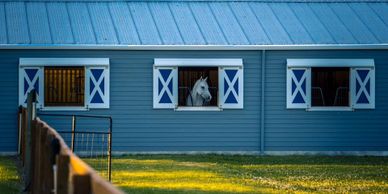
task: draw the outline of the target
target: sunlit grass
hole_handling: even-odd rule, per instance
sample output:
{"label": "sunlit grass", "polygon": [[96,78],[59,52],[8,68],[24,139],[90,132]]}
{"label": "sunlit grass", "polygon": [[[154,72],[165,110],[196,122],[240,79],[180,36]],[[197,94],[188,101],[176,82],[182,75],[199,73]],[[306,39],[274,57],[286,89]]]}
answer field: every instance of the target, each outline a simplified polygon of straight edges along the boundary
{"label": "sunlit grass", "polygon": [[129,193],[245,193],[277,193],[281,192],[298,193],[321,193],[325,192],[346,193],[352,192],[363,193],[388,193],[388,157],[334,157],[312,156],[298,156],[276,157],[208,155],[132,155],[123,157],[114,157],[112,165],[112,180],[114,184]]}
{"label": "sunlit grass", "polygon": [[13,160],[9,158],[0,156],[0,193],[9,194],[20,193],[21,186],[20,179],[19,175],[17,171],[17,168]]}

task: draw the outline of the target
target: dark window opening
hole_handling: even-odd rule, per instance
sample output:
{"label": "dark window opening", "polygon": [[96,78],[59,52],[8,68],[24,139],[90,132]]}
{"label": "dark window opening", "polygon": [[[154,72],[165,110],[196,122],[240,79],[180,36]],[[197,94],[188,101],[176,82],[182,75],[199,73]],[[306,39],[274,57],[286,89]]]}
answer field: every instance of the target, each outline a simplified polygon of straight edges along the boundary
{"label": "dark window opening", "polygon": [[[178,70],[178,106],[195,106],[199,107],[204,106],[218,106],[218,67],[179,67]],[[203,82],[199,81],[196,87],[194,88],[197,81],[201,79],[202,76]]]}
{"label": "dark window opening", "polygon": [[64,107],[69,106],[84,106],[84,67],[45,67],[44,72],[44,92],[45,90],[44,102],[45,106],[50,107],[60,106]]}
{"label": "dark window opening", "polygon": [[312,101],[311,99],[312,106],[349,106],[349,74],[350,68],[332,68],[320,67],[318,68],[312,68],[312,92],[311,90]]}

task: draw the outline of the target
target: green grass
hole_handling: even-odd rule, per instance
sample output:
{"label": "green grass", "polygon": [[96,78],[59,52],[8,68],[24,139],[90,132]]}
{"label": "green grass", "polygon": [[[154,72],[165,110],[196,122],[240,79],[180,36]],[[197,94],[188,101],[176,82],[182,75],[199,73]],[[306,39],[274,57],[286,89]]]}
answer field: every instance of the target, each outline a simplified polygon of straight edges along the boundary
{"label": "green grass", "polygon": [[277,193],[281,192],[296,193],[323,193],[327,192],[344,193],[354,192],[361,193],[388,193],[388,157],[336,157],[314,156],[289,156],[283,157],[267,156],[263,157],[255,156],[196,155],[131,155],[123,157],[114,157],[112,165],[112,180],[114,184],[128,193],[198,193],[202,194],[215,193]]}
{"label": "green grass", "polygon": [[14,160],[8,157],[1,157],[0,155],[0,193],[8,194],[19,193],[20,193],[21,189],[21,186],[20,177],[16,166]]}

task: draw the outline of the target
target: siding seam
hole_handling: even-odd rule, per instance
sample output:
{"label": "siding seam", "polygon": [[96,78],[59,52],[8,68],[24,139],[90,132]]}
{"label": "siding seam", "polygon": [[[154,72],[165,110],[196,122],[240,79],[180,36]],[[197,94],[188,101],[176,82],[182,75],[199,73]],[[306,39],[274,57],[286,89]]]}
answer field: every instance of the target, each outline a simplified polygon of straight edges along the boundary
{"label": "siding seam", "polygon": [[260,153],[263,155],[265,151],[265,136],[264,138],[265,132],[265,124],[264,126],[265,120],[265,104],[264,106],[265,100],[265,54],[266,56],[265,51],[266,50],[261,51],[262,56],[261,57],[261,97],[261,103],[260,126]]}

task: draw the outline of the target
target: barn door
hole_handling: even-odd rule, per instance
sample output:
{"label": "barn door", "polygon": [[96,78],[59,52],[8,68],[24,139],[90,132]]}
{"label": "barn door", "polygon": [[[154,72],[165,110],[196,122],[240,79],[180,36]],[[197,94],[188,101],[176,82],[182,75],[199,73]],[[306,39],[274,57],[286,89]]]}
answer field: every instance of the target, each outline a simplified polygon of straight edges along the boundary
{"label": "barn door", "polygon": [[352,68],[351,73],[351,91],[352,107],[356,109],[374,109],[375,107],[375,72],[374,68]]}
{"label": "barn door", "polygon": [[287,108],[290,109],[305,109],[311,106],[311,68],[287,68],[287,90],[286,88],[287,96]]}
{"label": "barn door", "polygon": [[220,107],[224,109],[242,109],[243,107],[243,71],[242,67],[220,67],[219,70],[219,94],[220,100],[219,98]]}
{"label": "barn door", "polygon": [[44,81],[43,72],[43,67],[23,67],[19,69],[19,105],[26,106],[28,93],[33,90],[35,90],[37,95],[37,103],[38,107],[42,107],[43,103],[43,85]]}
{"label": "barn door", "polygon": [[153,74],[153,108],[158,109],[169,109],[174,108],[177,106],[178,100],[178,76],[177,67],[154,67]]}
{"label": "barn door", "polygon": [[95,67],[89,66],[91,67],[86,67],[85,88],[85,98],[86,104],[88,108],[109,108],[110,103],[109,96],[109,67]]}

